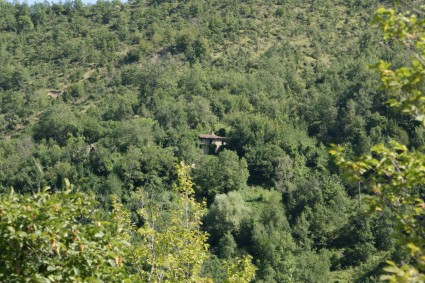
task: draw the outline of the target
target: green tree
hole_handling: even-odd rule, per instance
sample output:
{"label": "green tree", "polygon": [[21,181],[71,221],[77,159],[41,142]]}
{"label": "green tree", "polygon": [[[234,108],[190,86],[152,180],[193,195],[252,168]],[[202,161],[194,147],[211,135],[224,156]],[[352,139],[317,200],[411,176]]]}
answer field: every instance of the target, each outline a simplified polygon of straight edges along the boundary
{"label": "green tree", "polygon": [[75,114],[71,110],[69,106],[65,104],[61,104],[51,108],[43,114],[39,122],[35,125],[34,130],[34,137],[36,140],[45,139],[51,139],[55,141],[62,146],[66,144],[67,139],[73,136],[77,136],[80,131],[81,126],[78,119]]}
{"label": "green tree", "polygon": [[246,255],[241,258],[235,258],[234,260],[229,262],[225,262],[227,274],[227,278],[224,283],[247,283],[251,282],[254,276],[256,269],[256,267],[251,263],[252,257],[248,255]]}
{"label": "green tree", "polygon": [[[386,207],[395,213],[398,226],[393,235],[397,240],[399,245],[409,253],[410,259],[404,263],[387,261],[388,266],[384,268],[386,275],[382,275],[381,279],[393,282],[423,282],[425,278],[425,226],[423,222],[425,214],[425,206],[423,190],[423,184],[425,180],[425,156],[422,149],[416,150],[409,150],[407,146],[393,140],[389,145],[380,144],[372,147],[371,154],[366,154],[354,160],[345,160],[342,147],[336,147],[330,152],[336,156],[336,161],[350,178],[357,182],[364,182],[370,190],[372,195],[368,200],[372,211],[379,213]],[[402,45],[413,57],[409,66],[404,66],[397,69],[390,69],[392,64],[382,61],[375,67],[380,73],[382,81],[390,96],[389,104],[410,115],[416,120],[425,124],[425,102],[423,88],[423,84],[425,80],[425,19],[423,15],[425,11],[425,7],[421,6],[420,8],[405,12],[397,12],[393,9],[380,8],[376,12],[374,22],[378,24],[382,31],[386,40]]]}
{"label": "green tree", "polygon": [[279,175],[278,169],[281,164],[289,158],[285,153],[279,146],[270,144],[265,145],[260,147],[250,147],[246,155],[247,162],[250,166],[250,182],[258,184],[263,184],[268,186],[272,186],[276,183],[277,179],[277,175]]}
{"label": "green tree", "polygon": [[[211,236],[210,240],[213,244],[220,241],[229,242],[231,234],[239,234],[241,226],[245,220],[247,221],[251,211],[239,192],[234,191],[227,194],[220,194],[216,195],[214,201],[205,217],[205,222]],[[223,250],[228,249],[228,247],[224,247],[220,250],[220,254],[224,252]],[[222,237],[227,238],[227,241]]]}
{"label": "green tree", "polygon": [[193,171],[195,183],[195,186],[198,196],[205,197],[210,204],[213,200],[215,195],[245,188],[247,180],[249,175],[246,162],[244,158],[239,158],[235,151],[223,150],[217,156],[207,155],[202,158]]}
{"label": "green tree", "polygon": [[201,223],[201,218],[204,212],[204,204],[195,201],[194,196],[193,184],[188,175],[188,167],[182,163],[177,168],[178,179],[174,189],[178,196],[176,203],[176,207],[170,211],[169,218],[165,219],[161,216],[158,207],[143,196],[141,200],[145,204],[139,212],[146,223],[137,232],[142,238],[141,244],[137,249],[135,253],[135,260],[134,264],[140,265],[138,277],[145,282],[199,282],[201,279],[199,275],[201,270],[202,264],[208,256],[207,234],[199,230]]}
{"label": "green tree", "polygon": [[45,190],[33,195],[22,195],[12,192],[0,195],[0,247],[2,251],[0,255],[0,281],[5,282],[122,282],[127,276],[123,266],[124,252],[128,243],[122,235],[120,227],[109,215],[105,217],[97,207],[97,203],[93,198],[78,192],[72,194],[73,188],[65,178],[64,191],[51,193]]}
{"label": "green tree", "polygon": [[[194,198],[193,184],[189,175],[189,167],[182,162],[177,167],[177,181],[173,188],[176,195],[176,200],[169,210],[165,210],[158,202],[152,201],[152,196],[143,191],[138,192],[138,199],[143,207],[137,212],[143,217],[144,225],[135,231],[136,235],[129,257],[130,264],[136,271],[135,280],[141,280],[145,282],[211,282],[210,278],[202,278],[201,273],[202,268],[209,256],[207,240],[209,235],[200,229],[202,217],[205,211],[205,202],[199,203]],[[249,254],[242,257],[235,257],[223,263],[219,268],[227,270],[225,282],[249,283],[255,275],[256,268],[252,263]],[[128,214],[123,214],[122,206],[118,205],[118,209],[125,220],[120,222],[130,223]],[[129,229],[135,228],[128,225]]]}

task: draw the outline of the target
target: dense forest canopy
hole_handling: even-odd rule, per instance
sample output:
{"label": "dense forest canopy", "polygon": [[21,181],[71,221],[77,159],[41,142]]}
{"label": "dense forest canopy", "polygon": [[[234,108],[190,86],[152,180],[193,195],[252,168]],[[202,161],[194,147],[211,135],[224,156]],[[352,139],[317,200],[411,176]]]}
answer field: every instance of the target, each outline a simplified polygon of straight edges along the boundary
{"label": "dense forest canopy", "polygon": [[[64,191],[64,177],[86,194],[95,195],[97,211],[105,214],[118,208],[132,232],[122,238],[143,244],[143,237],[160,237],[167,229],[167,217],[173,217],[179,203],[179,191],[171,188],[180,180],[174,165],[182,161],[192,166],[188,170],[193,179],[194,199],[205,202],[205,215],[193,222],[202,229],[208,246],[196,275],[219,282],[233,282],[228,272],[241,275],[241,270],[256,270],[254,282],[373,282],[378,279],[385,259],[403,261],[408,257],[391,236],[396,228],[395,211],[385,209],[366,218],[364,196],[368,194],[362,182],[350,183],[343,178],[328,152],[330,144],[345,144],[345,155],[349,157],[369,152],[372,145],[395,140],[413,150],[425,145],[425,129],[421,123],[385,103],[389,99],[379,76],[370,66],[383,59],[400,68],[411,57],[401,44],[383,39],[383,33],[371,24],[371,18],[377,7],[394,5],[388,1],[366,0],[244,0],[192,0],[182,1],[138,0],[125,3],[117,1],[100,1],[92,5],[85,5],[79,0],[50,4],[46,2],[31,5],[0,1],[0,193],[6,197],[12,187],[17,194],[27,195],[42,192],[47,185],[52,193]],[[200,147],[199,135],[213,132],[226,138],[226,144],[215,153],[204,154]],[[144,278],[149,256],[142,253],[133,256],[133,275],[140,265]],[[152,220],[143,213],[148,207],[158,212],[159,226],[149,230]],[[135,231],[145,226],[141,233]]]}

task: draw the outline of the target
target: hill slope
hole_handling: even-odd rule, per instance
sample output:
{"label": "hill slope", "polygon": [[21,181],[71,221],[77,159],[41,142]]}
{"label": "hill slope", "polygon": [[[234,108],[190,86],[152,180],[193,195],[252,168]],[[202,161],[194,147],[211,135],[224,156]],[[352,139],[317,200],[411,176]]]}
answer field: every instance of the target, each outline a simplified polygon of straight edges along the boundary
{"label": "hill slope", "polygon": [[[387,254],[394,252],[394,243],[387,237],[393,225],[388,214],[364,221],[357,203],[357,189],[343,183],[329,159],[326,146],[332,143],[348,143],[350,152],[358,154],[367,151],[372,144],[394,138],[412,146],[424,145],[424,129],[418,126],[405,127],[409,120],[384,106],[385,94],[380,90],[378,77],[368,68],[380,58],[391,58],[394,63],[402,62],[405,55],[394,46],[382,44],[380,34],[369,25],[369,18],[380,1],[364,0],[279,1],[275,0],[220,1],[216,0],[106,2],[85,6],[78,1],[61,4],[11,4],[0,0],[0,185],[2,192],[11,186],[21,193],[31,192],[44,185],[59,189],[63,177],[98,195],[105,209],[109,209],[109,194],[117,194],[131,211],[136,211],[139,205],[131,195],[138,189],[146,190],[166,206],[174,201],[169,187],[174,180],[174,164],[179,159],[195,165],[192,171],[199,199],[206,198],[210,207],[204,228],[211,233],[212,257],[204,271],[220,282],[220,272],[214,269],[215,262],[248,252],[253,256],[258,269],[257,282],[329,282],[333,276],[363,281],[374,274],[378,265]],[[199,148],[198,135],[213,131],[225,136],[229,144],[219,155],[204,155]]]}

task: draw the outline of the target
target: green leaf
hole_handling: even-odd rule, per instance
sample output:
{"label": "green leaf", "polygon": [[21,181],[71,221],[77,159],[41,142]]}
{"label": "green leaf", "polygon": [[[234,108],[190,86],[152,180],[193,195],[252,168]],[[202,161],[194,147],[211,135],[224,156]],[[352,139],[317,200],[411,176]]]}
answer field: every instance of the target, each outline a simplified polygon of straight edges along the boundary
{"label": "green leaf", "polygon": [[15,234],[15,228],[11,226],[9,226],[8,225],[7,230],[13,234]]}

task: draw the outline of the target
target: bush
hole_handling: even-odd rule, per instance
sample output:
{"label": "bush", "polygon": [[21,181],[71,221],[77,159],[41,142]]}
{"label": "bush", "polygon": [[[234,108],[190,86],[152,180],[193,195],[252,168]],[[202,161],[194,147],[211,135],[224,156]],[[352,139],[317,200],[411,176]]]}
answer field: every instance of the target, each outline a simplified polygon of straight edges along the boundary
{"label": "bush", "polygon": [[117,224],[102,216],[96,205],[94,199],[81,193],[71,193],[71,187],[68,182],[67,191],[50,194],[46,191],[31,195],[21,195],[13,193],[0,195],[0,259],[0,282],[121,282],[125,275],[123,264],[123,251],[126,244]]}

